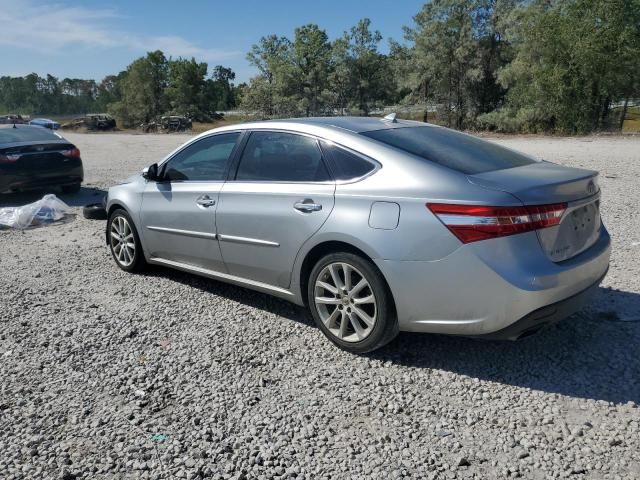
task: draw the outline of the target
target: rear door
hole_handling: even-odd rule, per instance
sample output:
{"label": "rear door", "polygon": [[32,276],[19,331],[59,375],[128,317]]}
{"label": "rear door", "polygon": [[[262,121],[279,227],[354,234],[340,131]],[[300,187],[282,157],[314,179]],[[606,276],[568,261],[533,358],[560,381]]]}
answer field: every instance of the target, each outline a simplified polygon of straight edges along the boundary
{"label": "rear door", "polygon": [[266,131],[254,131],[250,135],[241,155],[236,172],[222,188],[216,219],[222,253],[229,272],[234,275],[285,288],[289,286],[292,268],[297,254],[304,242],[312,236],[324,223],[333,209],[335,185],[329,174],[317,141],[314,137],[286,132]]}
{"label": "rear door", "polygon": [[241,134],[236,132],[213,135],[202,138],[184,148],[163,164],[160,171],[162,181],[147,183],[143,197],[141,212],[142,233],[147,253],[153,257],[221,272],[225,271],[217,239],[215,214],[218,203],[218,196],[228,172],[231,156]]}

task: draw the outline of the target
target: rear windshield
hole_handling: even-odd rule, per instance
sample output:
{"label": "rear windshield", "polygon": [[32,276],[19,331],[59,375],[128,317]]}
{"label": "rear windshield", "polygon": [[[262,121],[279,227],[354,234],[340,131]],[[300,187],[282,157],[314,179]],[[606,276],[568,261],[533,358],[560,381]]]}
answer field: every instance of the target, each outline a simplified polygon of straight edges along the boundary
{"label": "rear windshield", "polygon": [[361,134],[420,157],[466,174],[474,174],[528,165],[537,161],[528,157],[490,142],[486,141],[448,129],[436,127],[405,127],[364,132]]}
{"label": "rear windshield", "polygon": [[0,144],[36,141],[60,140],[60,137],[49,130],[41,127],[32,126],[30,127],[22,127],[18,126],[15,128],[10,127],[6,128],[0,128]]}

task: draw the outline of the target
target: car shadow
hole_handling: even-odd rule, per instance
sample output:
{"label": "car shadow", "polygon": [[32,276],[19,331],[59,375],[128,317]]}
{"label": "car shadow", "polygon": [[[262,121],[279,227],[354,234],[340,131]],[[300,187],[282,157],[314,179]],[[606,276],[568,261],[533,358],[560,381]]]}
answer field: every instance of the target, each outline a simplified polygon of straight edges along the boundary
{"label": "car shadow", "polygon": [[[621,321],[623,314],[614,310],[598,311],[588,309],[532,336],[516,341],[489,341],[462,337],[428,334],[402,333],[391,343],[379,350],[365,355],[370,358],[412,368],[444,370],[478,379],[574,397],[622,403],[630,401],[640,404],[640,357],[637,353],[640,345],[640,321]],[[301,323],[309,327],[316,328],[313,321],[303,308],[274,297],[232,285],[161,267],[154,267],[145,274],[162,276],[200,290]],[[600,288],[597,294],[601,296],[597,305],[624,305],[625,309],[640,310],[640,294]]]}
{"label": "car shadow", "polygon": [[303,308],[292,303],[267,294],[208,278],[157,265],[151,265],[141,274],[147,276],[160,276],[200,290],[213,295],[220,296],[247,306],[263,310],[290,320],[296,321],[309,327],[316,328],[312,318]]}
{"label": "car shadow", "polygon": [[[596,311],[591,307],[534,335],[514,342],[502,341],[485,341],[453,336],[402,333],[394,342],[377,351],[370,353],[370,357],[414,368],[442,369],[478,379],[576,397],[620,403],[633,402],[640,405],[640,358],[638,354],[640,343],[640,320],[621,321],[625,314],[616,310]],[[600,288],[598,294],[607,297],[612,305],[623,305],[633,311],[640,309],[640,294]]]}
{"label": "car shadow", "polygon": [[0,194],[0,207],[12,207],[25,205],[39,200],[45,195],[51,193],[55,195],[71,207],[81,207],[89,204],[102,203],[106,196],[106,191],[95,187],[83,186],[78,193],[64,193],[58,188],[53,188],[20,192],[5,194]]}

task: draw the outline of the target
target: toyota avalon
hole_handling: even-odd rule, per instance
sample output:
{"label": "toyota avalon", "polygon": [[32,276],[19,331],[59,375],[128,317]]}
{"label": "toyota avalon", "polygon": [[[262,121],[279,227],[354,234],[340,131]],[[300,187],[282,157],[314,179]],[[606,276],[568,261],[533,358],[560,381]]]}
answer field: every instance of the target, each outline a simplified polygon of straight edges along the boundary
{"label": "toyota avalon", "polygon": [[398,120],[393,115],[383,118],[313,118],[256,122],[213,129],[192,139],[138,175],[108,190],[107,242],[117,265],[125,271],[139,270],[147,264],[162,265],[275,295],[307,307],[320,330],[338,347],[357,353],[375,350],[394,338],[400,330],[516,340],[570,315],[583,307],[608,270],[611,240],[601,220],[597,172],[541,161],[478,138],[434,125]]}

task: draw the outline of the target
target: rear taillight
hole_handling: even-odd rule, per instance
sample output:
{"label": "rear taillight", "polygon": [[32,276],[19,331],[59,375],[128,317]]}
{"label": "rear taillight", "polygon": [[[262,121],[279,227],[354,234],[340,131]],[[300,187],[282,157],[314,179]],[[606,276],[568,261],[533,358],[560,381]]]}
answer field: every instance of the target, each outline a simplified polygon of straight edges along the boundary
{"label": "rear taillight", "polygon": [[14,163],[20,158],[20,154],[8,154],[6,155],[0,154],[0,164]]}
{"label": "rear taillight", "polygon": [[426,205],[452,233],[463,243],[467,243],[521,233],[554,226],[559,224],[567,207],[567,203],[516,207],[484,206],[432,203]]}
{"label": "rear taillight", "polygon": [[65,156],[71,158],[80,158],[80,151],[79,149],[74,147],[74,148],[60,152]]}

